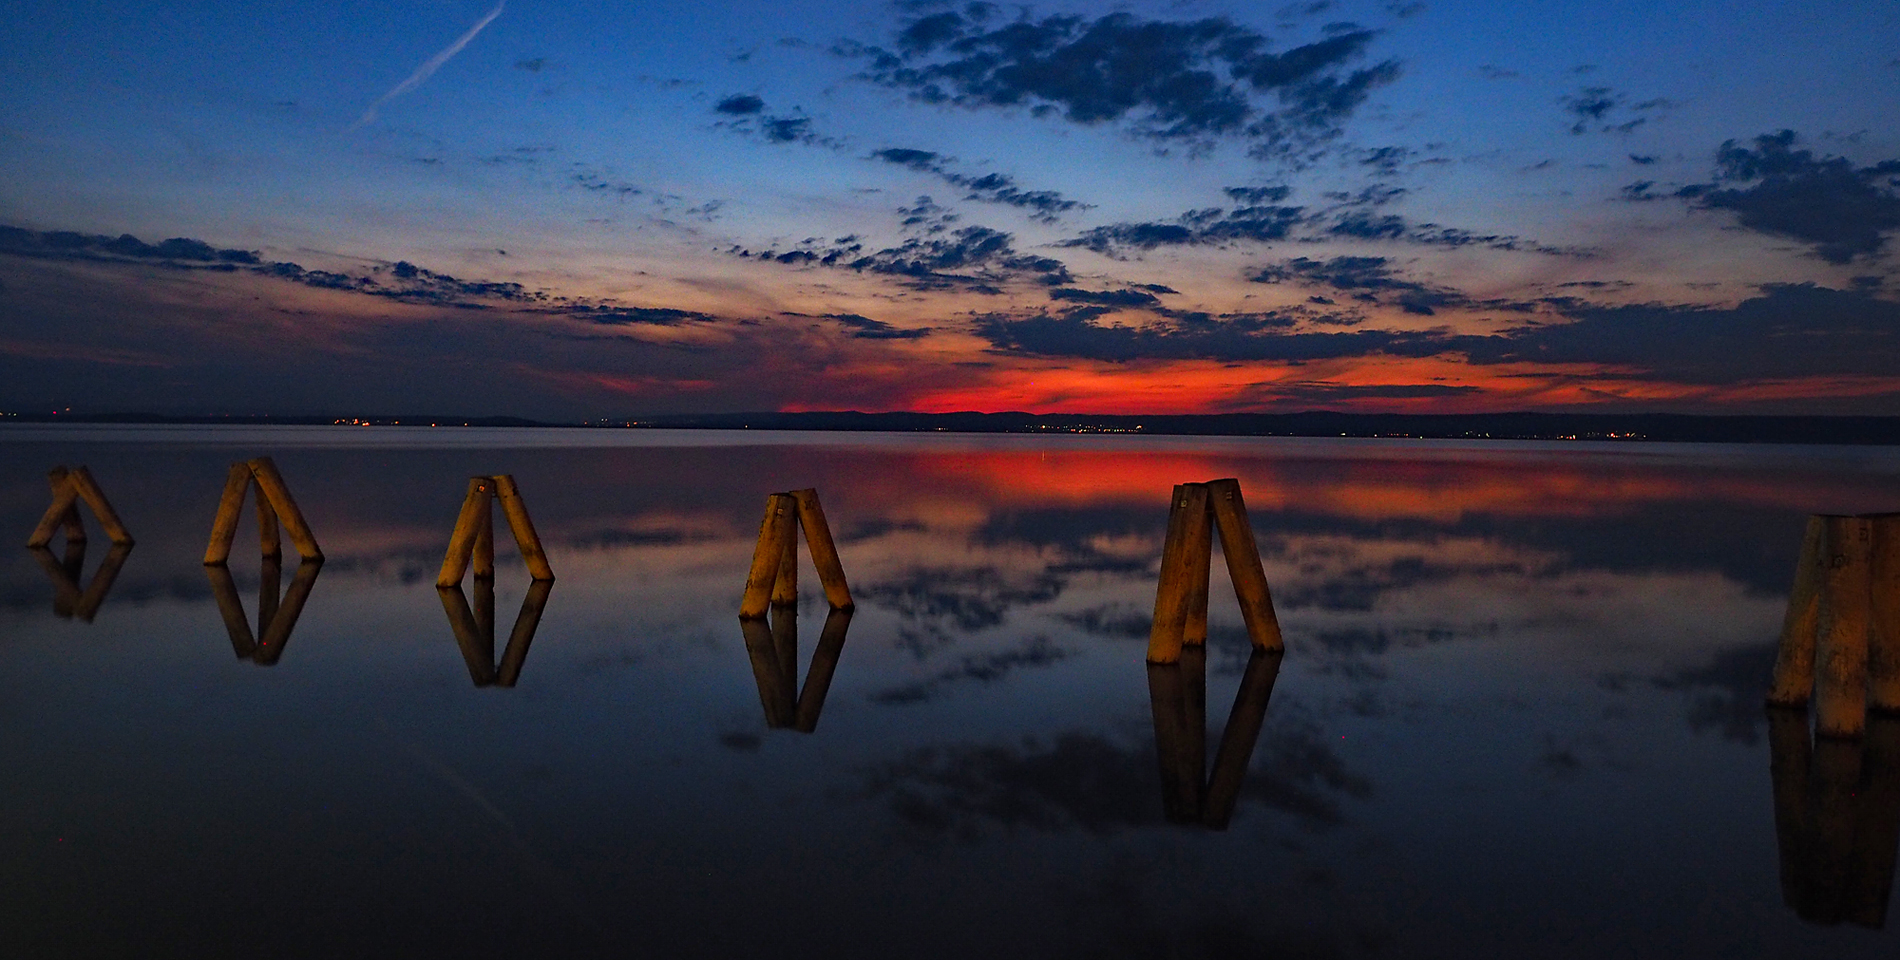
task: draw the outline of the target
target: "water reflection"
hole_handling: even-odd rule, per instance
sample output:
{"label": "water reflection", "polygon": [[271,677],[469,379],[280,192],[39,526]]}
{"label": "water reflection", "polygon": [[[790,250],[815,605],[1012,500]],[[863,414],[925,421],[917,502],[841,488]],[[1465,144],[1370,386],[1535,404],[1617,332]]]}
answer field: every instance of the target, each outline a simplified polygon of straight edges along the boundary
{"label": "water reflection", "polygon": [[280,594],[282,570],[280,557],[265,556],[262,567],[257,630],[253,634],[228,565],[210,564],[203,567],[209,581],[236,656],[262,666],[274,665],[281,659],[284,649],[310,595],[323,565],[322,559],[306,559],[298,565],[288,591]]}
{"label": "water reflection", "polygon": [[1807,710],[1771,706],[1768,711],[1775,817],[1784,903],[1810,924],[1833,925],[1845,922],[1876,929],[1884,929],[1900,840],[1900,717],[1870,716],[1864,737],[1858,741],[1823,737],[1810,741]]}
{"label": "water reflection", "polygon": [[83,590],[80,585],[88,542],[81,537],[67,539],[62,558],[43,546],[30,548],[30,552],[51,581],[54,589],[53,606],[55,614],[64,619],[76,618],[90,624],[108,595],[132,548],[130,543],[116,543],[109,551]]}
{"label": "water reflection", "polygon": [[473,608],[459,585],[438,587],[437,591],[456,641],[465,659],[473,684],[477,687],[515,687],[553,587],[553,580],[538,579],[531,581],[498,667],[495,660],[494,583],[490,578],[478,577],[473,580],[474,598]]}
{"label": "water reflection", "polygon": [[853,611],[832,609],[826,618],[801,690],[797,674],[797,606],[787,604],[772,606],[769,619],[742,618],[741,627],[768,728],[814,733],[843,648]]}
{"label": "water reflection", "polygon": [[1211,775],[1206,768],[1206,646],[1195,644],[1184,646],[1176,663],[1147,665],[1157,753],[1162,782],[1164,815],[1170,823],[1199,824],[1214,830],[1226,830],[1236,806],[1260,733],[1284,653],[1255,649],[1251,655],[1217,749]]}

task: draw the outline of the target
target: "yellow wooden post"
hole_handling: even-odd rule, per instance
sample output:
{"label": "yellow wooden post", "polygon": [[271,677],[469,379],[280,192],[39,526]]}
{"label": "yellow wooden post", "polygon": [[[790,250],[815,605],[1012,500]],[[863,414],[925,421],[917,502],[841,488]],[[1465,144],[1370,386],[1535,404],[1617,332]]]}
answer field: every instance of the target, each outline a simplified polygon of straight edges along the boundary
{"label": "yellow wooden post", "polygon": [[1828,737],[1860,737],[1866,717],[1872,533],[1872,522],[1860,517],[1827,516],[1821,545],[1825,566],[1816,650],[1816,711],[1818,735]]}
{"label": "yellow wooden post", "polygon": [[1207,489],[1204,484],[1190,483],[1175,486],[1171,495],[1170,516],[1160,567],[1147,661],[1151,663],[1173,663],[1179,661],[1191,602],[1193,560],[1190,554],[1195,518],[1206,515]]}
{"label": "yellow wooden post", "polygon": [[495,490],[521,556],[533,580],[550,582],[555,578],[539,537],[512,475],[497,475],[492,478]]}
{"label": "yellow wooden post", "polygon": [[1188,646],[1203,645],[1207,639],[1209,594],[1211,585],[1211,562],[1213,519],[1211,501],[1197,514],[1186,518],[1189,525],[1186,545],[1188,567],[1186,583],[1187,605],[1181,641]]}
{"label": "yellow wooden post", "polygon": [[248,463],[235,463],[230,468],[213,523],[211,535],[203,561],[205,565],[226,564],[234,542],[236,529],[246,492],[254,481],[254,473]]}
{"label": "yellow wooden post", "polygon": [[[26,544],[30,549],[49,545],[55,532],[63,525],[68,526],[68,538],[70,542],[72,526],[78,522],[75,505],[79,495],[77,488],[71,481],[67,470],[61,466],[49,471],[48,480],[53,499],[48,509],[30,535]],[[82,525],[79,539],[84,540]]]}
{"label": "yellow wooden post", "polygon": [[[438,595],[450,624],[452,632],[474,685],[480,687],[491,685],[495,680],[495,671],[492,634],[484,634],[461,586],[437,587]],[[484,586],[479,581],[474,588],[479,592]],[[489,587],[492,594],[492,583]]]}
{"label": "yellow wooden post", "polygon": [[493,498],[485,495],[482,499],[482,506],[479,512],[476,538],[473,546],[471,559],[473,576],[478,580],[492,581],[495,576],[495,554],[493,512]]}
{"label": "yellow wooden post", "polygon": [[1789,601],[1780,634],[1777,657],[1767,701],[1772,705],[1789,707],[1806,705],[1811,698],[1814,687],[1814,660],[1824,569],[1821,551],[1826,522],[1822,516],[1809,516],[1797,560]]}
{"label": "yellow wooden post", "polygon": [[1867,516],[1872,528],[1872,552],[1870,574],[1869,705],[1871,709],[1890,712],[1900,711],[1900,512]]}
{"label": "yellow wooden post", "polygon": [[851,610],[854,606],[843,567],[824,512],[815,489],[794,490],[788,495],[796,501],[796,517],[804,532],[809,552],[831,608],[839,610]]}
{"label": "yellow wooden post", "polygon": [[1256,648],[1270,652],[1283,650],[1283,643],[1262,563],[1237,479],[1228,478],[1209,482],[1207,488],[1227,565],[1250,638]]}
{"label": "yellow wooden post", "polygon": [[740,618],[750,619],[762,617],[767,613],[783,560],[785,540],[792,536],[794,519],[797,509],[795,500],[788,494],[770,494],[767,499],[758,541],[741,600]]}
{"label": "yellow wooden post", "polygon": [[490,512],[490,497],[493,484],[490,477],[474,477],[469,480],[466,494],[458,515],[437,581],[438,588],[458,586],[469,566],[480,531],[484,514]]}
{"label": "yellow wooden post", "polygon": [[[794,606],[798,603],[797,522],[790,524],[790,531],[783,539],[783,548],[771,600],[773,606]],[[795,496],[792,503],[793,514],[796,521],[798,505]]]}
{"label": "yellow wooden post", "polygon": [[323,555],[305,519],[270,457],[259,457],[248,462],[261,496],[268,499],[282,526],[304,560],[322,560]]}

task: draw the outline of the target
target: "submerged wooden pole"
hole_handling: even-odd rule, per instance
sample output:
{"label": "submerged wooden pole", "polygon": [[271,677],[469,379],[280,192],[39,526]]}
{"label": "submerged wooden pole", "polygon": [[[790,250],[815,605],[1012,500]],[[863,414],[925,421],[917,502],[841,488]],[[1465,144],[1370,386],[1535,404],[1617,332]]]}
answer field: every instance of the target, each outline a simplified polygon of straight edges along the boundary
{"label": "submerged wooden pole", "polygon": [[797,508],[796,501],[788,494],[776,493],[768,496],[757,545],[741,599],[740,616],[743,620],[764,617],[770,607],[773,590],[777,585],[785,551],[785,541],[792,537]]}
{"label": "submerged wooden pole", "polygon": [[1255,648],[1270,652],[1283,650],[1283,641],[1258,549],[1237,478],[1214,480],[1207,484],[1213,514],[1228,568],[1250,638]]}
{"label": "submerged wooden pole", "polygon": [[1807,521],[1796,565],[1792,588],[1780,635],[1777,657],[1767,701],[1770,705],[1788,707],[1806,707],[1814,690],[1814,657],[1823,579],[1822,544],[1826,522],[1822,516],[1810,516]]}
{"label": "submerged wooden pole", "polygon": [[1822,541],[1824,568],[1815,658],[1817,734],[1826,737],[1859,737],[1865,728],[1866,712],[1872,545],[1872,522],[1861,517],[1831,516],[1825,519]]}
{"label": "submerged wooden pole", "polygon": [[323,560],[323,555],[306,521],[277,468],[269,457],[259,457],[248,462],[261,497],[267,498],[282,527],[304,560]]}
{"label": "submerged wooden pole", "polygon": [[1870,571],[1869,707],[1874,710],[1900,713],[1900,512],[1866,516],[1872,527],[1872,553]]}
{"label": "submerged wooden pole", "polygon": [[532,521],[512,475],[497,475],[492,478],[497,496],[514,538],[519,552],[533,580],[552,581],[555,577]]}
{"label": "submerged wooden pole", "polygon": [[[70,520],[76,522],[77,516],[74,506],[78,498],[78,490],[71,484],[66,467],[57,467],[49,471],[48,480],[53,499],[47,510],[28,538],[26,546],[30,548],[45,548],[62,525],[67,525],[70,543],[71,525]],[[83,540],[83,525],[79,530]]]}
{"label": "submerged wooden pole", "polygon": [[1192,483],[1175,485],[1170,502],[1170,517],[1161,560],[1147,659],[1150,664],[1178,663],[1184,641],[1189,611],[1192,605],[1193,559],[1190,555],[1191,527],[1199,518],[1203,523],[1207,513],[1207,489],[1205,484]]}
{"label": "submerged wooden pole", "polygon": [[762,617],[741,618],[740,625],[768,728],[781,728],[791,726],[795,721],[794,710],[795,696],[786,686],[789,682],[782,672],[771,627]]}

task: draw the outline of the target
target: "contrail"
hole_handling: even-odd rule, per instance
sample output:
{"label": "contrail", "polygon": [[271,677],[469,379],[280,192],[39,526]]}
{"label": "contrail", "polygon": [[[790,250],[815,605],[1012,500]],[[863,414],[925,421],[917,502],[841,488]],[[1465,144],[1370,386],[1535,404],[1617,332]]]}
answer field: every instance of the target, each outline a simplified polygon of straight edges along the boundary
{"label": "contrail", "polygon": [[354,126],[361,127],[376,120],[379,108],[388,101],[417,87],[460,51],[503,11],[506,0],[502,0],[496,7],[477,22],[461,37],[418,67],[410,76],[383,95],[370,106]]}

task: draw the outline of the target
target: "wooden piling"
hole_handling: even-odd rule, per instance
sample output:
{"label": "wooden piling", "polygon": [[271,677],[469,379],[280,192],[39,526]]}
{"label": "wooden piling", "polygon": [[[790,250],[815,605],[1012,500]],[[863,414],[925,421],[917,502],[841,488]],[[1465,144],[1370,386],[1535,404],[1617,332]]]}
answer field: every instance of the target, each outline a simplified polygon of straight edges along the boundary
{"label": "wooden piling", "polygon": [[309,598],[324,561],[320,559],[306,559],[299,563],[291,582],[278,609],[268,624],[260,625],[259,649],[252,659],[260,666],[270,666],[278,662]]}
{"label": "wooden piling", "polygon": [[222,563],[206,563],[204,568],[220,613],[236,656],[244,661],[250,659],[256,651],[256,638],[250,626],[228,566]]}
{"label": "wooden piling", "polygon": [[550,582],[556,578],[514,479],[511,475],[497,475],[493,478],[496,493],[521,556],[533,580]]}
{"label": "wooden piling", "polygon": [[79,496],[77,488],[70,482],[69,473],[65,467],[56,467],[48,473],[48,481],[52,496],[52,501],[42,518],[30,534],[26,546],[30,548],[42,548],[50,544],[52,538],[62,525],[66,526],[69,543],[73,540],[73,528],[77,526],[80,540],[84,539],[83,525],[80,525],[75,506]]}
{"label": "wooden piling", "polygon": [[781,686],[787,698],[782,710],[790,723],[795,714],[795,705],[798,688],[798,642],[797,611],[795,606],[776,606],[771,611],[770,624],[778,671],[784,682]]}
{"label": "wooden piling", "polygon": [[1868,702],[1870,709],[1887,712],[1900,712],[1900,512],[1866,516],[1872,527],[1872,554],[1870,566],[1870,617]]}
{"label": "wooden piling", "polygon": [[[85,542],[87,536],[84,524],[77,508],[77,502],[68,503],[60,522],[68,545]],[[61,466],[49,471],[48,478],[50,492],[55,500],[59,500],[63,487],[70,485],[67,468]],[[74,493],[78,493],[75,486]]]}
{"label": "wooden piling", "polygon": [[787,687],[788,681],[781,670],[771,626],[761,617],[741,618],[741,632],[747,650],[768,728],[776,729],[792,726],[795,722],[795,696]]}
{"label": "wooden piling", "polygon": [[1237,478],[1214,480],[1207,485],[1213,513],[1228,568],[1250,638],[1255,648],[1269,652],[1280,651],[1284,646],[1260,555]]}
{"label": "wooden piling", "polygon": [[790,496],[797,502],[796,517],[804,532],[808,550],[830,606],[833,610],[853,610],[854,606],[843,567],[816,490],[809,488],[790,492]]}
{"label": "wooden piling", "polygon": [[772,593],[777,584],[785,552],[785,541],[792,537],[797,505],[790,494],[775,493],[768,496],[758,541],[741,600],[740,616],[743,620],[764,617],[770,606]]}
{"label": "wooden piling", "polygon": [[248,463],[235,463],[230,467],[214,520],[211,535],[203,562],[206,566],[226,563],[232,548],[245,494],[253,481],[253,472]]}
{"label": "wooden piling", "polygon": [[280,557],[267,556],[262,560],[260,581],[258,613],[259,635],[263,634],[266,628],[276,617],[280,607],[282,598],[282,566]]}
{"label": "wooden piling", "polygon": [[276,512],[271,506],[267,498],[261,496],[257,498],[256,509],[262,556],[268,559],[281,559],[282,553],[280,530]]}
{"label": "wooden piling", "polygon": [[1197,803],[1200,771],[1189,772],[1184,757],[1186,740],[1196,735],[1185,723],[1185,679],[1183,666],[1178,659],[1174,662],[1158,663],[1150,660],[1146,666],[1158,766],[1162,789],[1164,819],[1172,823],[1191,823],[1199,818],[1200,812]]}
{"label": "wooden piling", "polygon": [[[1194,538],[1193,527],[1198,522],[1204,523],[1207,512],[1208,490],[1206,484],[1190,483],[1175,486],[1170,500],[1170,517],[1161,560],[1147,661],[1157,664],[1178,662],[1185,639],[1187,620],[1193,603],[1190,595],[1195,577],[1191,542]],[[1209,545],[1205,548],[1211,551],[1211,538],[1203,538]]]}
{"label": "wooden piling", "polygon": [[92,510],[110,540],[116,544],[131,545],[134,541],[101,489],[85,466],[75,466],[69,473],[69,482],[73,484],[79,496]]}
{"label": "wooden piling", "polygon": [[1804,707],[1809,703],[1814,687],[1814,657],[1823,579],[1822,544],[1826,523],[1822,516],[1810,516],[1807,521],[1796,565],[1791,592],[1780,635],[1777,657],[1767,701],[1771,706]]}
{"label": "wooden piling", "polygon": [[484,498],[483,509],[479,512],[476,537],[473,545],[471,562],[474,579],[492,581],[495,577],[495,556],[493,512],[488,500]]}
{"label": "wooden piling", "polygon": [[476,542],[480,537],[484,516],[490,513],[493,483],[490,477],[474,477],[469,480],[466,494],[458,515],[437,581],[437,588],[459,586],[472,560]]}
{"label": "wooden piling", "polygon": [[277,468],[269,457],[259,457],[248,462],[261,496],[267,498],[283,529],[305,561],[322,561],[323,555],[306,521]]}
{"label": "wooden piling", "polygon": [[[466,595],[459,583],[451,586],[437,586],[438,595],[450,624],[452,634],[463,657],[473,685],[479,688],[491,685],[495,682],[495,670],[492,634],[484,634]],[[486,585],[492,595],[492,585],[477,581],[474,587],[479,593]]]}
{"label": "wooden piling", "polygon": [[1863,732],[1866,718],[1872,539],[1872,522],[1860,517],[1830,516],[1825,521],[1822,542],[1824,573],[1817,633],[1815,699],[1818,735],[1825,737],[1858,737]]}
{"label": "wooden piling", "polygon": [[[790,525],[790,530],[782,539],[782,551],[771,599],[773,607],[794,606],[798,603],[797,522]],[[794,496],[792,508],[796,519],[797,502]]]}
{"label": "wooden piling", "polygon": [[1805,708],[1771,705],[1766,708],[1774,818],[1779,856],[1779,875],[1784,903],[1799,912],[1806,897],[1807,855],[1812,842],[1809,836],[1808,781],[1812,752],[1808,714]]}
{"label": "wooden piling", "polygon": [[[71,619],[77,606],[81,595],[76,579],[71,573],[68,565],[45,546],[28,548],[54,586],[53,609],[56,616],[62,619]],[[66,549],[70,555],[75,549],[75,545],[70,540]],[[83,550],[83,541],[78,548]]]}
{"label": "wooden piling", "polygon": [[1847,911],[1851,920],[1864,927],[1883,930],[1894,883],[1896,864],[1900,859],[1900,717],[1871,715],[1863,741],[1862,783],[1855,796],[1859,806],[1855,831],[1858,857],[1854,874],[1854,893]]}

